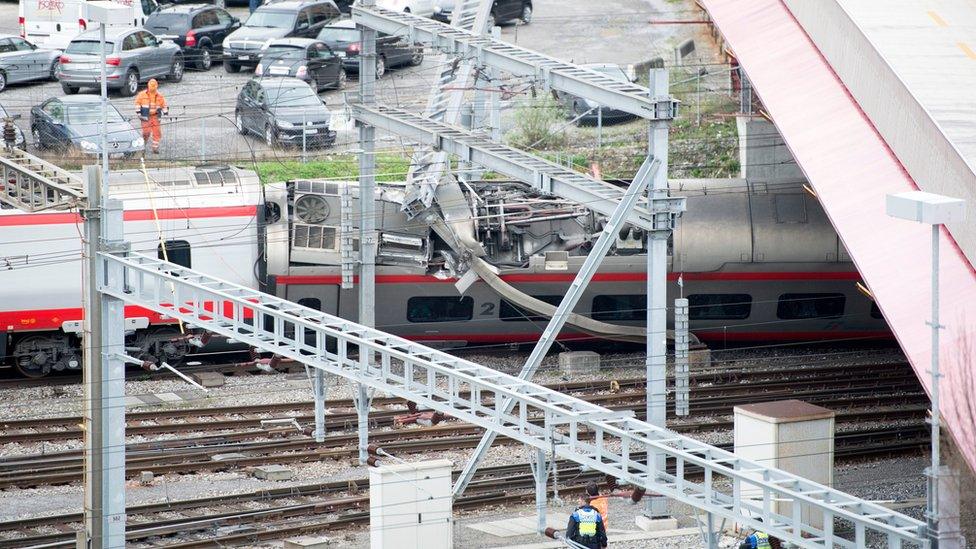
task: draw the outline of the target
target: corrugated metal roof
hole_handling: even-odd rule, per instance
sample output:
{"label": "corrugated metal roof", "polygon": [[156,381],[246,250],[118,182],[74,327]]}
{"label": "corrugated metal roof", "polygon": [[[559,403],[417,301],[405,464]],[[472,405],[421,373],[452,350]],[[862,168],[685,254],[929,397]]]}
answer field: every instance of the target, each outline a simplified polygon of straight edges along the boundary
{"label": "corrugated metal roof", "polygon": [[[930,313],[930,251],[931,228],[885,215],[885,195],[918,188],[806,34],[780,0],[701,0],[746,72],[766,108],[815,191],[922,383],[929,387],[930,329],[925,323]],[[941,335],[940,358],[945,377],[941,386],[943,417],[958,446],[976,471],[976,383],[972,372],[976,357],[976,273],[947,232],[942,230],[940,322],[946,326]],[[971,216],[976,205],[970,205]]]}

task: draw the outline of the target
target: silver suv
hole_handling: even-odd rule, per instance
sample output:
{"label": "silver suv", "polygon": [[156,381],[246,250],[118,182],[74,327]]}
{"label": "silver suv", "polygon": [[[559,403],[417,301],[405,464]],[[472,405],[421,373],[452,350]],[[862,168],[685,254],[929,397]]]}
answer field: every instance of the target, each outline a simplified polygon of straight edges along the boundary
{"label": "silver suv", "polygon": [[[164,77],[173,82],[180,82],[184,73],[184,59],[179,46],[169,41],[161,41],[152,33],[141,28],[107,29],[105,47],[107,86],[111,89],[118,89],[124,96],[132,96],[138,91],[139,83],[154,78]],[[70,42],[60,59],[58,78],[65,93],[74,95],[82,87],[100,87],[100,43],[98,30],[80,34]]]}

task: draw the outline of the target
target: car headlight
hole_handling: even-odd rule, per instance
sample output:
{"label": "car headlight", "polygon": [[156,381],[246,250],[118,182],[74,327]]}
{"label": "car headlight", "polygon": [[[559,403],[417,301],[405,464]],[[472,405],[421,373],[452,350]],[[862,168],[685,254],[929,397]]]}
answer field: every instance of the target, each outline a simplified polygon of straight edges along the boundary
{"label": "car headlight", "polygon": [[131,146],[134,147],[143,147],[145,143],[143,138],[140,137],[133,140],[132,139]]}
{"label": "car headlight", "polygon": [[278,120],[279,121],[276,121],[277,125],[281,128],[290,128],[294,127],[294,124],[290,122],[282,120]]}
{"label": "car headlight", "polygon": [[84,140],[80,140],[80,146],[85,150],[89,151],[93,151],[98,149],[98,145],[92,141]]}

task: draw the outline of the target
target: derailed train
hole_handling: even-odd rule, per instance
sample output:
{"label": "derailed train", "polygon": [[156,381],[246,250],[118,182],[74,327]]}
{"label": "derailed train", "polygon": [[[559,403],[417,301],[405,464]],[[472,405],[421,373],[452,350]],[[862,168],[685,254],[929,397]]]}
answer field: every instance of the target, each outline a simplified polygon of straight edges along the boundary
{"label": "derailed train", "polygon": [[[403,210],[406,189],[401,183],[377,185],[377,328],[440,347],[507,345],[535,340],[602,229],[603,217],[581,206],[509,181],[471,182],[438,206],[470,212],[464,234],[478,257],[459,252],[454,235],[421,216],[410,218]],[[783,341],[882,338],[891,336],[876,305],[856,288],[860,277],[817,201],[798,185],[768,185],[736,180],[673,180],[672,193],[688,197],[688,205],[669,244],[669,301],[681,294],[690,300],[691,331],[704,342]],[[230,167],[160,169],[114,173],[110,192],[124,203],[125,234],[135,251],[154,254],[229,281],[259,289],[350,320],[357,318],[357,289],[342,287],[344,247],[347,264],[358,248],[358,183],[305,180],[262,186],[253,172]],[[24,213],[4,208],[0,213],[0,328],[0,356],[26,376],[81,368],[81,245],[77,213]],[[645,234],[629,226],[619,232],[615,246],[588,287],[561,337],[578,340],[607,339],[639,341],[646,313]],[[179,363],[191,349],[171,320],[136,307],[125,308],[129,343],[143,359]]]}

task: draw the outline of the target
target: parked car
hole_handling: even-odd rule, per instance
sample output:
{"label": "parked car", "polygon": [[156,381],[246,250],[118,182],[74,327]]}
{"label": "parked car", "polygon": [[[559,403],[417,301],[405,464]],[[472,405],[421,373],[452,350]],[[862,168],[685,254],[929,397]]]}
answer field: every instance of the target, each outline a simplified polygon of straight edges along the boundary
{"label": "parked car", "polygon": [[41,49],[30,42],[19,37],[10,35],[0,35],[0,91],[5,90],[8,84],[37,80],[55,79],[59,68],[60,50]]}
{"label": "parked car", "polygon": [[0,146],[5,145],[3,138],[3,133],[7,117],[8,118],[12,118],[11,122],[13,126],[15,134],[15,139],[14,146],[21,149],[26,150],[26,144],[24,134],[14,121],[15,120],[20,118],[20,114],[11,116],[4,107],[0,104]]}
{"label": "parked car", "polygon": [[[36,146],[41,149],[53,148],[63,151],[80,151],[81,153],[94,155],[101,153],[101,138],[102,105],[100,96],[83,94],[75,96],[52,98],[32,108],[30,124],[32,137]],[[119,112],[114,105],[108,104],[107,139],[108,151],[112,157],[130,156],[144,149],[144,140],[140,135]]]}
{"label": "parked car", "polygon": [[210,70],[216,54],[218,60],[222,54],[222,42],[229,34],[241,26],[240,21],[225,10],[209,4],[194,3],[173,5],[161,9],[150,16],[147,20],[145,28],[154,33],[160,40],[171,40],[181,48],[186,62],[201,70]]}
{"label": "parked car", "polygon": [[262,61],[256,66],[255,75],[267,77],[282,76],[298,78],[309,83],[316,92],[326,88],[340,89],[344,87],[347,78],[342,59],[338,56],[322,41],[304,38],[285,38],[271,41],[262,53]]}
{"label": "parked car", "polygon": [[[617,123],[631,120],[637,118],[633,114],[623,111],[607,108],[600,108],[599,104],[589,99],[581,98],[560,92],[556,92],[560,102],[566,109],[570,119],[577,119],[576,125],[594,125],[600,122],[607,124]],[[634,81],[621,66],[614,64],[585,64],[580,66],[597,72],[616,80],[623,82]]]}
{"label": "parked car", "polygon": [[[343,59],[344,70],[359,73],[359,54],[361,50],[361,33],[350,19],[344,19],[324,27],[318,35],[318,39],[326,44]],[[419,45],[410,45],[408,41],[401,37],[379,33],[376,45],[377,49],[376,70],[377,77],[382,76],[388,68],[402,65],[418,66],[423,62],[424,56],[423,48]]]}
{"label": "parked car", "polygon": [[[489,21],[489,28],[501,24],[513,21],[519,21],[524,24],[530,24],[533,13],[533,6],[531,0],[494,0]],[[434,0],[434,19],[449,23],[457,0]]]}
{"label": "parked car", "polygon": [[[90,24],[86,19],[85,0],[20,0],[19,5],[19,20],[20,36],[41,47],[56,49],[64,49],[76,36],[87,31],[89,26],[95,30],[99,29],[97,23]],[[106,28],[129,29],[143,25],[149,15],[159,8],[154,0],[116,0],[132,9],[132,19],[124,23],[112,23]]]}
{"label": "parked car", "polygon": [[[133,29],[109,29],[106,33],[105,53],[107,86],[111,89],[116,89],[126,96],[135,95],[141,83],[153,78],[165,77],[172,82],[181,82],[184,72],[184,59],[179,47],[171,41],[161,41],[146,29],[137,28]],[[100,43],[98,31],[89,31],[72,40],[60,58],[61,69],[57,75],[65,94],[75,94],[83,87],[100,88]]]}
{"label": "parked car", "polygon": [[264,5],[255,10],[241,27],[230,34],[223,42],[224,60],[223,64],[226,71],[232,73],[238,72],[242,66],[254,67],[260,60],[261,50],[269,40],[288,37],[315,38],[323,26],[337,19],[342,15],[333,0],[285,0]]}
{"label": "parked car", "polygon": [[424,17],[432,17],[434,14],[434,0],[377,0],[376,5],[381,8],[387,9],[400,12],[405,12]]}
{"label": "parked car", "polygon": [[336,132],[329,129],[330,114],[324,103],[307,83],[295,78],[267,78],[255,77],[244,86],[238,96],[235,112],[235,120],[239,133],[245,135],[249,133],[262,137],[269,147],[279,144],[302,146],[304,140],[306,147],[330,146],[335,142]]}

